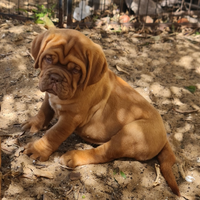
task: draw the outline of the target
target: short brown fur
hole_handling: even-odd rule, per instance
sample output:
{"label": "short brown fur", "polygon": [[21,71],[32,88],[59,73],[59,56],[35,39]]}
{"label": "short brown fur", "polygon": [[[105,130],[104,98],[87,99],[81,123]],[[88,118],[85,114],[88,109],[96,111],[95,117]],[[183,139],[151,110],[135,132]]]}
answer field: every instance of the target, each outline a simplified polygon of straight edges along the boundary
{"label": "short brown fur", "polygon": [[180,196],[179,189],[172,171],[172,166],[176,160],[169,144],[161,117],[154,107],[149,104],[144,98],[124,81],[109,70],[107,64],[105,56],[100,46],[94,43],[80,32],[73,30],[52,29],[37,36],[33,42],[32,47],[32,54],[35,59],[35,67],[41,69],[39,84],[40,91],[46,92],[44,101],[37,115],[22,125],[23,130],[30,129],[31,132],[36,132],[47,126],[55,114],[58,116],[58,122],[46,132],[42,138],[26,145],[24,153],[30,155],[33,159],[48,160],[49,156],[74,132],[87,141],[101,145],[96,148],[87,150],[76,150],[65,153],[60,159],[60,163],[72,167],[94,163],[104,163],[119,158],[126,157],[133,158],[140,161],[148,160],[157,156],[160,164],[162,173],[172,190],[176,195]]}

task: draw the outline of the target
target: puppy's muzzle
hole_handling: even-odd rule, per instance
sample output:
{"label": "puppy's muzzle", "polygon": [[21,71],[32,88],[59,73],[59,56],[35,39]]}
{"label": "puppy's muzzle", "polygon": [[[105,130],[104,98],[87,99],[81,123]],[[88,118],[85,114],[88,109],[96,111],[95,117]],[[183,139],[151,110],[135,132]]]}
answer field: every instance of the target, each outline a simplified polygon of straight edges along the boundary
{"label": "puppy's muzzle", "polygon": [[49,75],[51,76],[49,77],[51,81],[51,83],[53,83],[62,82],[63,78],[59,75],[55,73]]}

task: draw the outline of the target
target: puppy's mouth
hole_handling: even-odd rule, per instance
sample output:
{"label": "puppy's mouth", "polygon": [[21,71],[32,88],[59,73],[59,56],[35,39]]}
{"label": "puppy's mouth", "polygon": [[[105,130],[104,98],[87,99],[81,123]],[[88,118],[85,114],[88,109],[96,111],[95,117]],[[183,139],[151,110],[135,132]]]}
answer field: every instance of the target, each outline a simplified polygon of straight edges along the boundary
{"label": "puppy's mouth", "polygon": [[55,95],[58,95],[60,84],[62,84],[63,78],[63,77],[58,74],[54,73],[53,73],[49,75],[48,80],[47,82],[47,79],[43,80],[42,88],[41,86],[40,89],[42,92],[47,91],[45,92],[51,93]]}
{"label": "puppy's mouth", "polygon": [[57,95],[57,92],[55,90],[51,89],[47,89],[46,92],[51,93],[55,95]]}

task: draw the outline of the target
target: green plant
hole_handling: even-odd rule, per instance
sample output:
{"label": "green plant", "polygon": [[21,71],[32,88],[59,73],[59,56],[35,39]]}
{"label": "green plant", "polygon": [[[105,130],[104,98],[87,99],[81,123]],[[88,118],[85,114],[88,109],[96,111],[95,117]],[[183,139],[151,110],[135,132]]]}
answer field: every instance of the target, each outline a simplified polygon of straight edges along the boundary
{"label": "green plant", "polygon": [[171,29],[174,34],[175,31],[175,27],[172,23],[172,25]]}
{"label": "green plant", "polygon": [[56,4],[52,5],[51,7],[47,8],[43,5],[30,5],[35,7],[35,9],[28,9],[20,8],[16,11],[20,11],[26,13],[26,14],[31,13],[32,13],[32,16],[29,17],[33,18],[35,23],[40,24],[44,24],[44,20],[43,19],[46,14],[49,18],[49,19],[53,18],[55,14],[54,9],[55,11]]}
{"label": "green plant", "polygon": [[50,19],[53,17],[54,17],[55,13],[54,11],[56,4],[55,4],[53,5],[49,8],[47,8],[43,5],[37,5],[36,8],[38,9],[32,9],[33,14],[33,18],[35,22],[35,23],[40,24],[44,24],[44,21],[41,19],[47,14]]}
{"label": "green plant", "polygon": [[196,90],[197,89],[196,86],[190,85],[192,86],[185,86],[185,90],[186,89],[192,93],[194,93]]}
{"label": "green plant", "polygon": [[93,17],[93,21],[96,22],[98,20],[99,16],[98,15],[94,15]]}

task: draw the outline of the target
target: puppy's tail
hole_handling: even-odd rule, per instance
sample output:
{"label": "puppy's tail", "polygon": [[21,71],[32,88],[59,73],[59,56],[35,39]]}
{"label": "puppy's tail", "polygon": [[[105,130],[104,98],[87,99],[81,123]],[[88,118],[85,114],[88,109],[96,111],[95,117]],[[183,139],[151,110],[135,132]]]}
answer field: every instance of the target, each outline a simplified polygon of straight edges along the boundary
{"label": "puppy's tail", "polygon": [[158,155],[157,157],[160,164],[160,166],[161,172],[167,182],[169,186],[173,192],[175,194],[180,197],[181,196],[180,193],[177,183],[175,179],[175,177],[173,173],[172,168],[173,164],[176,162],[176,158],[170,146],[169,142],[166,143],[166,144]]}

